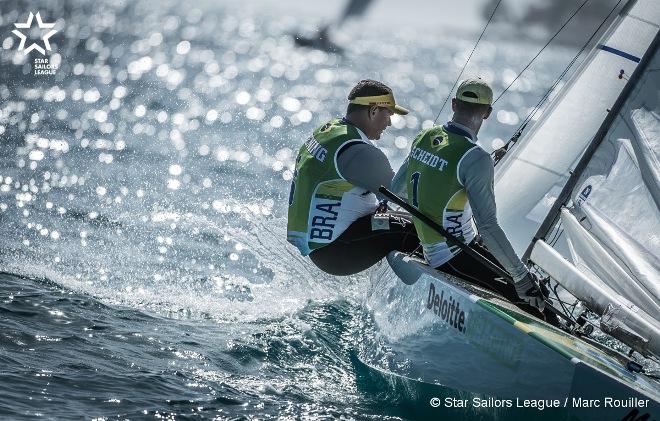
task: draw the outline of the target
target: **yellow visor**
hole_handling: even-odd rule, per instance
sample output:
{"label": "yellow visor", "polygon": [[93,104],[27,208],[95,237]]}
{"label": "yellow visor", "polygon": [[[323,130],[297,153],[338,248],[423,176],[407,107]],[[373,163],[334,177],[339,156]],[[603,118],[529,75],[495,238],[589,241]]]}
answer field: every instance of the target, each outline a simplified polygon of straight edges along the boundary
{"label": "yellow visor", "polygon": [[396,114],[405,115],[410,112],[406,108],[396,105],[393,94],[389,94],[375,96],[357,97],[349,101],[352,105],[353,104],[384,107],[389,109]]}

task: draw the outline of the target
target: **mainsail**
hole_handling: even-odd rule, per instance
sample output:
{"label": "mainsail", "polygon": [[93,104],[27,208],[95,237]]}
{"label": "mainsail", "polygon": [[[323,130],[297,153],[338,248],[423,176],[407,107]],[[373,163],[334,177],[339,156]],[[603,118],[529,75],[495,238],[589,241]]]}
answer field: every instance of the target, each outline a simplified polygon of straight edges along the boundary
{"label": "mainsail", "polygon": [[[639,0],[630,2],[620,13],[594,49],[564,88],[562,93],[544,113],[543,119],[536,123],[532,130],[518,142],[496,169],[496,184],[499,220],[517,252],[521,254],[525,252],[568,179],[575,165],[591,141],[628,82],[629,77],[637,67],[642,57],[652,44],[660,24],[660,3],[656,0]],[[624,75],[619,79],[622,69]]]}
{"label": "mainsail", "polygon": [[554,103],[526,138],[522,138],[498,168],[495,176],[500,219],[516,250],[562,285],[601,317],[601,328],[646,355],[660,357],[660,109],[660,55],[658,51],[660,16],[660,3],[656,0],[637,0],[628,3]]}

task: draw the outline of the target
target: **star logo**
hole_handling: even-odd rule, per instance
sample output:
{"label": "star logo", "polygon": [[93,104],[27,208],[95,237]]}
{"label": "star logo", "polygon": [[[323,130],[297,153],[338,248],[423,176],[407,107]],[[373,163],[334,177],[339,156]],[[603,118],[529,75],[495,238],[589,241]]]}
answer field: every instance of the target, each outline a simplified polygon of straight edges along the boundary
{"label": "star logo", "polygon": [[[18,37],[20,40],[18,51],[23,50],[26,56],[30,51],[35,50],[39,51],[42,55],[46,55],[45,50],[51,51],[49,40],[51,36],[58,32],[58,31],[54,29],[55,23],[44,23],[38,11],[35,16],[31,11],[27,20],[25,23],[15,23],[16,29],[11,32]],[[36,18],[39,29],[52,29],[41,38],[45,46],[45,49],[36,43],[34,42],[26,48],[25,47],[27,36],[22,33],[19,29],[25,29],[29,30],[31,27],[33,19],[36,15]]]}

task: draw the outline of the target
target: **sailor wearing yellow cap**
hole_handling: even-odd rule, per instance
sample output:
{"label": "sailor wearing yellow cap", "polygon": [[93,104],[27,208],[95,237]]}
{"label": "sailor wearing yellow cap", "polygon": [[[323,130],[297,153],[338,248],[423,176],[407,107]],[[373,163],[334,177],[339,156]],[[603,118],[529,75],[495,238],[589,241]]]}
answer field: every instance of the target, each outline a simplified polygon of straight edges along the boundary
{"label": "sailor wearing yellow cap", "polygon": [[392,250],[409,251],[416,249],[419,243],[411,220],[405,215],[386,211],[386,206],[379,203],[375,193],[381,185],[389,185],[394,174],[386,156],[374,143],[391,123],[390,118],[394,113],[404,115],[409,111],[396,104],[392,90],[382,83],[372,80],[361,80],[351,91],[345,117],[328,121],[315,130],[299,150],[289,198],[287,240],[298,248],[302,255],[309,255],[316,266],[328,273],[339,275],[348,275],[364,270],[379,261]]}
{"label": "sailor wearing yellow cap", "polygon": [[[418,220],[414,220],[426,260],[433,267],[466,280],[491,287],[517,302],[518,296],[528,304],[542,309],[543,302],[538,281],[517,256],[510,243],[497,221],[494,191],[494,167],[490,155],[477,144],[477,135],[483,123],[491,114],[493,94],[489,85],[480,78],[466,79],[460,84],[452,101],[453,118],[444,125],[434,126],[419,133],[413,142],[410,154],[393,180],[393,189],[401,195],[407,196],[409,202],[456,237],[475,248],[491,261],[497,262],[507,270],[514,280],[515,288],[498,280],[498,275],[477,262],[457,247],[447,243],[446,238]],[[477,240],[477,231],[487,248],[482,247]]]}

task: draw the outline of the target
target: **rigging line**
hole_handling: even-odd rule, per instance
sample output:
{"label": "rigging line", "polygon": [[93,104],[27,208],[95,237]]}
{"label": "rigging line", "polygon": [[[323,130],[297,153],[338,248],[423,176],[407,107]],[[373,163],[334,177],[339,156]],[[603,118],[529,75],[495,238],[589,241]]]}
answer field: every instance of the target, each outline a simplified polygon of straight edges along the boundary
{"label": "rigging line", "polygon": [[[509,145],[516,142],[522,133],[526,126],[533,118],[540,109],[541,105],[548,99],[552,92],[558,85],[575,63],[603,26],[620,4],[622,0],[618,0],[617,2],[583,45],[567,66],[545,94],[533,108],[528,115],[523,121],[514,134],[505,145],[501,148],[508,152]],[[499,156],[501,157],[495,159],[495,165],[497,165],[504,155]]]}
{"label": "rigging line", "polygon": [[[548,284],[548,289],[554,292],[556,297],[564,311],[563,317],[567,320],[574,325],[577,323],[573,317],[571,312],[569,316],[569,311],[565,308],[563,300],[560,299],[558,294],[556,290],[559,285],[558,283],[553,287],[549,281]],[[536,271],[537,275],[545,272],[537,265],[531,262],[530,268]],[[557,314],[562,313],[557,310]],[[548,275],[548,279],[551,279]]]}
{"label": "rigging line", "polygon": [[561,230],[559,231],[558,232],[556,238],[555,237],[551,243],[548,244],[553,247],[554,247],[558,241],[561,237],[564,231],[565,230]]}
{"label": "rigging line", "polygon": [[551,87],[537,104],[534,108],[532,113],[530,113],[523,123],[519,128],[520,129],[533,118],[533,115],[537,112],[540,105],[543,102],[548,98],[554,88],[558,85],[561,80],[567,73],[587,47],[602,27],[619,5],[622,0],[618,0],[618,1],[613,7],[586,41],[578,52],[573,58]]}
{"label": "rigging line", "polygon": [[584,0],[583,2],[573,13],[547,42],[532,59],[518,74],[514,79],[504,90],[493,102],[494,105],[508,90],[517,80],[522,74],[526,70],[527,70],[536,59],[544,50],[559,34],[573,18],[586,4],[590,0]]}
{"label": "rigging line", "polygon": [[547,237],[551,238],[550,240],[546,240],[546,241],[549,245],[554,246],[553,241],[556,241],[558,235],[561,235],[562,231],[561,227],[562,223],[562,221],[560,221],[552,230],[548,235]]}
{"label": "rigging line", "polygon": [[518,128],[515,133],[504,146],[506,149],[511,143],[515,143],[518,137],[518,133],[522,133],[528,123],[533,119],[536,114],[540,109],[541,105],[548,99],[551,94],[571,68],[578,58],[582,53],[584,49],[584,46],[580,51],[569,63],[559,76],[553,83],[543,96],[531,110],[523,121]]}
{"label": "rigging line", "polygon": [[[548,285],[547,283],[549,289],[553,290],[555,296],[558,301],[563,303],[568,306],[572,307],[572,308],[571,312],[567,313],[572,315],[575,307],[579,302],[580,301],[576,299],[575,301],[571,303],[565,300],[563,300],[559,297],[557,289],[561,286],[556,280],[554,286],[549,282]],[[532,265],[536,268],[537,272],[540,272],[543,271],[538,269],[538,265],[534,264]],[[546,279],[547,278],[552,281],[554,279],[553,278],[546,274]],[[544,270],[543,273],[545,273]]]}
{"label": "rigging line", "polygon": [[519,128],[521,131],[525,125],[529,123],[533,118],[536,113],[540,108],[541,104],[547,100],[553,91],[559,84],[564,77],[577,60],[584,50],[588,42],[587,42],[580,51],[569,63],[559,76],[553,83],[545,94],[539,101],[525,119]]}
{"label": "rigging line", "polygon": [[453,91],[457,84],[471,58],[484,34],[502,0],[499,0],[492,12],[488,20],[475,44],[467,59],[453,85],[444,101],[442,106],[434,121],[434,125],[436,123],[442,112]]}
{"label": "rigging line", "polygon": [[571,306],[575,306],[577,302],[577,300],[573,303],[569,303],[568,301],[564,300],[561,299],[558,294],[557,290],[560,285],[559,283],[555,283],[555,285],[550,288],[554,291],[557,300],[560,302],[564,303],[566,305]]}
{"label": "rigging line", "polygon": [[562,228],[562,221],[560,220],[556,227],[556,230],[552,238],[548,243],[550,246],[554,246],[559,239],[563,233],[564,231]]}
{"label": "rigging line", "polygon": [[540,109],[542,105],[550,96],[554,90],[569,71],[587,46],[591,39],[591,36],[588,41],[583,46],[581,50],[574,57],[538,102],[531,110],[512,136],[504,145],[500,150],[502,149],[506,152],[498,156],[495,151],[494,165],[497,165],[502,158],[503,158],[509,147],[512,143],[516,143],[529,123]]}
{"label": "rigging line", "polygon": [[575,323],[577,324],[577,323],[573,316],[573,313],[568,311],[564,304],[564,301],[560,299],[557,290],[557,288],[559,284],[557,283],[554,288],[550,288],[554,293],[557,300],[564,311],[566,316],[570,319]]}

